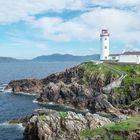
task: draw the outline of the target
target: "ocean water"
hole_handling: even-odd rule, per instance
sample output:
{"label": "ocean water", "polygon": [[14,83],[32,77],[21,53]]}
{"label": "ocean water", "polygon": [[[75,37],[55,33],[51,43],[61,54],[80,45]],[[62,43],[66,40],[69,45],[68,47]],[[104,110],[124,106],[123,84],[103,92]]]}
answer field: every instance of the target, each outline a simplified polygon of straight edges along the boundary
{"label": "ocean water", "polygon": [[[50,109],[68,111],[66,110],[71,110],[73,111],[74,109],[67,108],[62,106],[54,105],[40,105],[32,101],[36,100],[36,96],[11,94],[13,93],[2,91],[4,92],[0,92],[0,140],[22,140],[23,138],[23,127],[20,125],[11,125],[7,123],[7,121],[14,118],[18,118],[26,116],[31,114],[33,111],[35,109],[44,107]],[[12,80],[22,79],[27,78],[39,78],[39,79],[47,76],[55,72],[59,72],[64,70],[65,69],[76,65],[80,63],[81,62],[54,62],[50,63],[44,62],[24,62],[20,63],[0,63],[0,90],[2,90],[6,83],[7,84]]]}

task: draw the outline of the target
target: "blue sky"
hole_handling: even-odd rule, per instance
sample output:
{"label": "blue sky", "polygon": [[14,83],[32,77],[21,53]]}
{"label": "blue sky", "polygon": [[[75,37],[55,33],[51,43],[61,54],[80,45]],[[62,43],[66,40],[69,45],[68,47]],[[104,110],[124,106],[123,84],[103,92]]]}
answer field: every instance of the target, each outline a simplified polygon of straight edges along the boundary
{"label": "blue sky", "polygon": [[99,36],[102,28],[108,28],[111,35],[110,38],[110,49],[111,53],[118,53],[124,50],[140,50],[140,38],[139,40],[140,32],[140,1],[138,0],[100,0],[34,0],[0,0],[0,56],[6,56],[18,58],[33,58],[40,55],[47,55],[55,53],[81,55],[86,55],[95,54],[100,52],[100,40]]}

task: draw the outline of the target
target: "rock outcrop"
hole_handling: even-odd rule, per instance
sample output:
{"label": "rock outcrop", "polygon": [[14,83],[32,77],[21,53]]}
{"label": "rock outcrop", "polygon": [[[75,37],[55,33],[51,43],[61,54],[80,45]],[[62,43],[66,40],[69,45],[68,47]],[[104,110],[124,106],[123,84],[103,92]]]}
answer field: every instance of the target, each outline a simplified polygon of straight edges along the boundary
{"label": "rock outcrop", "polygon": [[[101,127],[108,123],[112,123],[111,122],[109,119],[102,117],[97,114],[94,114],[88,113],[85,115],[77,114],[73,112],[58,112],[51,110],[42,109],[40,110],[36,110],[28,123],[25,129],[24,134],[25,139],[30,140],[82,140],[82,137],[81,139],[80,134],[83,130],[96,128]],[[91,139],[86,139],[89,140]]]}
{"label": "rock outcrop", "polygon": [[77,108],[81,110],[88,109],[92,111],[93,112],[101,111],[110,112],[112,111],[116,112],[116,109],[108,102],[107,97],[106,95],[102,93],[102,94],[98,92],[94,92],[93,89],[89,89],[84,87],[83,85],[79,85],[78,83],[73,83],[68,85],[64,84],[66,83],[60,82],[56,84],[52,83],[49,83],[44,90],[44,92],[40,94],[40,96],[37,100],[44,103],[51,102],[57,103],[63,105],[65,105]]}
{"label": "rock outcrop", "polygon": [[27,124],[31,118],[33,116],[27,116],[23,118],[13,119],[8,122],[10,124],[23,124],[21,125],[25,127],[26,125],[27,127]]}
{"label": "rock outcrop", "polygon": [[80,109],[88,109],[94,112],[100,111],[113,112],[111,111],[116,112],[115,108],[112,106],[108,100],[108,98],[103,92],[103,87],[107,85],[111,82],[118,78],[116,74],[117,73],[113,73],[108,69],[101,65],[97,65],[92,62],[87,62],[89,63],[84,63],[82,64],[69,69],[67,69],[63,72],[53,74],[45,78],[40,80],[32,79],[19,80],[15,81],[11,81],[6,88],[7,89],[12,89],[12,91],[17,93],[24,92],[35,93],[39,93],[40,95],[38,99],[37,100],[44,103],[53,102],[58,104],[71,106]]}
{"label": "rock outcrop", "polygon": [[36,79],[27,79],[17,80],[11,81],[5,89],[8,90],[10,89],[11,90],[16,93],[24,92],[31,93],[42,93],[44,89],[50,82],[55,83],[59,83],[57,82],[61,81],[65,83],[69,84],[75,81],[76,81],[80,82],[81,78],[82,80],[83,74],[84,71],[83,71],[79,69],[77,68],[79,67],[75,67],[73,68],[67,69],[63,72],[52,74],[49,76],[45,78],[40,80]]}
{"label": "rock outcrop", "polygon": [[36,94],[36,93],[38,94],[42,92],[43,90],[44,85],[40,80],[34,79],[25,79],[21,80],[15,80],[10,82],[5,89],[7,90],[11,89],[9,90],[13,90],[11,91],[15,93],[20,93],[22,92],[27,93],[31,93],[32,95],[32,93]]}

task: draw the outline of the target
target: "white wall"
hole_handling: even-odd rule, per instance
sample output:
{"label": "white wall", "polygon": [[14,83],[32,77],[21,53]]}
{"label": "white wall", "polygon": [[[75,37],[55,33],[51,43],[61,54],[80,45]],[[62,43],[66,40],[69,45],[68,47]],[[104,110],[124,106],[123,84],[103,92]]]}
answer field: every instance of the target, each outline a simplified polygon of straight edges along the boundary
{"label": "white wall", "polygon": [[109,58],[109,36],[102,36],[101,39],[101,51],[100,55],[101,53],[100,60],[108,60]]}
{"label": "white wall", "polygon": [[120,55],[119,62],[124,63],[134,63],[139,64],[140,62],[140,54],[139,56],[135,55]]}
{"label": "white wall", "polygon": [[[109,60],[119,60],[119,56],[109,56]],[[114,57],[115,57],[115,58],[114,59]]]}

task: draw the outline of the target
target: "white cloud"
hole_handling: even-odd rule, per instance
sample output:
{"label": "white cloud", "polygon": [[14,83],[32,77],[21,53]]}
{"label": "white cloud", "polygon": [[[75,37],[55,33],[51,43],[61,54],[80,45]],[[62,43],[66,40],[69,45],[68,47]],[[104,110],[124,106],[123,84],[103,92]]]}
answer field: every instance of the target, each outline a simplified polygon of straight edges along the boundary
{"label": "white cloud", "polygon": [[[111,33],[111,38],[121,41],[129,43],[130,42],[140,42],[139,38],[140,32],[140,13],[138,9],[140,9],[140,1],[138,0],[81,0],[0,0],[0,23],[6,24],[7,23],[12,23],[17,22],[23,20],[31,25],[35,28],[39,28],[43,33],[44,38],[56,41],[63,41],[80,40],[84,41],[98,39],[101,28],[105,27],[109,29]],[[85,11],[83,14],[73,19],[66,21],[58,17],[44,17],[39,19],[35,19],[34,16],[41,13],[47,12],[51,10],[53,11],[60,12],[67,10],[67,9],[72,10],[78,10]],[[127,8],[137,9],[136,11],[130,10],[130,12]],[[91,6],[95,6],[96,5],[100,6],[99,8]],[[90,12],[86,12],[86,10],[89,11]]]}
{"label": "white cloud", "polygon": [[0,23],[10,23],[28,19],[31,15],[40,14],[38,13],[46,12],[50,10],[60,12],[67,9],[72,10],[79,10],[83,8],[84,8],[84,2],[81,1],[83,0],[0,0]]}
{"label": "white cloud", "polygon": [[52,10],[52,11],[61,12],[65,10],[79,10],[83,11],[84,10],[88,10],[88,7],[96,6],[97,5],[102,7],[103,6],[112,7],[110,8],[116,7],[120,8],[121,7],[128,7],[128,6],[136,9],[140,9],[140,1],[138,0],[98,0],[0,0],[0,23],[4,23],[2,24],[8,23],[19,22],[17,21],[25,20],[31,17],[31,16]]}
{"label": "white cloud", "polygon": [[127,6],[132,7],[134,6],[137,7],[140,5],[140,1],[138,0],[88,0],[88,3],[90,3],[101,6],[117,7],[129,7]]}
{"label": "white cloud", "polygon": [[19,36],[14,35],[10,35],[8,39],[9,39],[9,45],[15,47],[22,47],[28,49],[35,48],[33,47],[38,48],[41,50],[46,51],[48,50],[48,47],[46,43],[44,42],[32,40],[24,39],[17,37]]}
{"label": "white cloud", "polygon": [[84,13],[80,16],[75,18],[68,21],[64,21],[64,20],[58,17],[57,18],[49,17],[42,18],[38,20],[33,20],[33,18],[30,22],[30,24],[37,28],[38,28],[42,29],[44,38],[51,39],[49,40],[61,41],[82,40],[94,40],[99,38],[99,34],[101,29],[105,27],[109,29],[111,33],[111,38],[117,39],[117,40],[129,42],[136,41],[140,43],[139,36],[140,32],[139,30],[140,24],[139,13],[132,12],[115,9],[107,9],[95,8],[95,9],[89,12]]}

